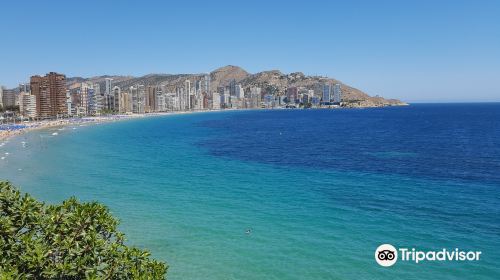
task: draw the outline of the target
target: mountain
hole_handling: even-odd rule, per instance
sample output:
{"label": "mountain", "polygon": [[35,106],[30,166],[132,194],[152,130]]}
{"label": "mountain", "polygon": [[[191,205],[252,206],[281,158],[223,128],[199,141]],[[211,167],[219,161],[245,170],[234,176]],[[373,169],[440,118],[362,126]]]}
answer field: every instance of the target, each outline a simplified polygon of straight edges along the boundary
{"label": "mountain", "polygon": [[123,76],[101,76],[89,78],[74,77],[66,79],[69,87],[72,88],[77,87],[79,83],[84,82],[99,83],[104,89],[105,78],[113,78],[113,85],[118,86],[124,90],[133,85],[140,84],[148,86],[155,86],[164,85],[170,91],[175,91],[175,87],[182,87],[185,81],[189,79],[193,85],[195,81],[204,79],[207,74],[211,77],[210,90],[215,91],[220,87],[228,86],[232,80],[246,89],[256,86],[261,87],[263,92],[267,93],[284,94],[289,87],[300,87],[314,90],[316,95],[321,95],[323,90],[323,85],[326,83],[334,84],[339,83],[342,89],[342,98],[348,107],[369,107],[390,106],[405,105],[407,104],[395,99],[387,99],[377,96],[372,97],[360,90],[350,86],[332,78],[317,76],[307,76],[300,72],[285,74],[278,70],[263,71],[258,73],[252,74],[237,66],[229,65],[217,69],[209,73],[187,74],[149,74],[141,77]]}

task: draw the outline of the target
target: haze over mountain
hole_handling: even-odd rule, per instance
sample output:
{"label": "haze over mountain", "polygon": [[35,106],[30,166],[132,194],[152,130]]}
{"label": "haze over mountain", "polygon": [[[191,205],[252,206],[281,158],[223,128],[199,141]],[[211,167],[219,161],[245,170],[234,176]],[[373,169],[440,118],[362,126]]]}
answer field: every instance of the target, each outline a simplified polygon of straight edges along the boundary
{"label": "haze over mountain", "polygon": [[[211,77],[210,91],[215,91],[220,87],[228,86],[232,79],[246,89],[254,86],[261,87],[264,93],[273,93],[284,94],[289,87],[301,87],[314,90],[315,94],[321,96],[323,89],[325,83],[335,84],[339,82],[342,86],[342,100],[364,106],[381,106],[404,105],[405,103],[395,99],[387,99],[377,96],[370,96],[366,93],[332,78],[317,76],[307,76],[300,72],[285,74],[278,70],[264,71],[252,74],[237,66],[229,65],[217,69],[209,73]],[[162,85],[166,86],[168,90],[175,91],[175,87],[182,87],[188,78],[192,83],[205,77],[208,73],[199,73],[197,74],[150,74],[140,77],[107,75],[88,78],[74,77],[67,78],[67,82],[70,87],[76,87],[77,83],[86,82],[99,83],[104,89],[105,78],[113,78],[113,86],[117,86],[125,90],[132,85],[141,84],[147,86],[158,86]]]}

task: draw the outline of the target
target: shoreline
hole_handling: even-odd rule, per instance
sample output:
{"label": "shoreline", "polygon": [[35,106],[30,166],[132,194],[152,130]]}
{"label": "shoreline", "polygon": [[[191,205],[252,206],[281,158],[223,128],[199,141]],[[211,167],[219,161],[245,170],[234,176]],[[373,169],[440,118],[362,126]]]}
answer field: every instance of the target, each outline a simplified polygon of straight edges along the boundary
{"label": "shoreline", "polygon": [[[0,145],[3,146],[2,144],[12,138],[31,131],[74,125],[87,124],[91,124],[89,125],[104,123],[127,120],[143,118],[166,116],[179,115],[183,114],[204,113],[214,112],[235,111],[258,110],[293,110],[295,109],[279,108],[256,108],[252,109],[229,109],[207,110],[186,111],[164,112],[160,112],[137,114],[123,114],[100,116],[91,116],[70,118],[51,120],[33,121],[22,123],[9,124],[6,126],[12,126],[13,129],[0,130]],[[346,109],[375,108],[373,107],[346,107]],[[410,104],[405,104],[403,105],[394,105],[397,106],[406,106]],[[316,109],[327,109],[325,108],[313,108]],[[387,108],[392,106],[383,106]]]}
{"label": "shoreline", "polygon": [[125,114],[102,116],[94,116],[77,118],[73,118],[53,120],[34,121],[23,123],[9,124],[14,128],[12,129],[0,130],[0,145],[4,142],[8,142],[12,138],[31,131],[75,125],[87,124],[90,125],[135,119],[166,116],[206,112],[218,112],[221,110],[213,110],[209,111],[194,111],[172,112],[162,112],[138,114]]}

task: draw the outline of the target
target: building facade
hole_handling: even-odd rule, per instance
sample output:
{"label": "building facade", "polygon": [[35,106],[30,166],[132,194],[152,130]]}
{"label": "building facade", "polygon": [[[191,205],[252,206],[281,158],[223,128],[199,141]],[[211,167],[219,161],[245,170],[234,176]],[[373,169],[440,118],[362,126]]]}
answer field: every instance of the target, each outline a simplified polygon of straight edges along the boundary
{"label": "building facade", "polygon": [[50,72],[43,77],[39,76],[31,76],[30,83],[31,93],[36,97],[36,113],[38,118],[51,118],[60,117],[68,115],[68,112],[66,100],[66,84],[65,86],[66,79],[65,75],[59,74],[54,72]]}
{"label": "building facade", "polygon": [[36,97],[27,92],[22,92],[20,93],[19,102],[20,102],[19,107],[21,115],[25,117],[33,119],[37,117],[36,112]]}

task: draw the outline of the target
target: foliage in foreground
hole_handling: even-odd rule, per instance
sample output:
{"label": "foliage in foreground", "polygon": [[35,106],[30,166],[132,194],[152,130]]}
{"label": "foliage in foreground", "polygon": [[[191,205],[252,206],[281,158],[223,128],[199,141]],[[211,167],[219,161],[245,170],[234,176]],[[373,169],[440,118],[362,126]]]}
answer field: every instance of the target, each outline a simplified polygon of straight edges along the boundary
{"label": "foliage in foreground", "polygon": [[149,258],[149,253],[135,248],[131,248],[124,245],[124,235],[117,231],[118,221],[111,215],[106,207],[96,202],[80,203],[74,198],[65,201],[60,205],[46,205],[36,200],[27,194],[22,194],[8,182],[0,182],[0,279],[164,279],[167,271],[167,265]]}

